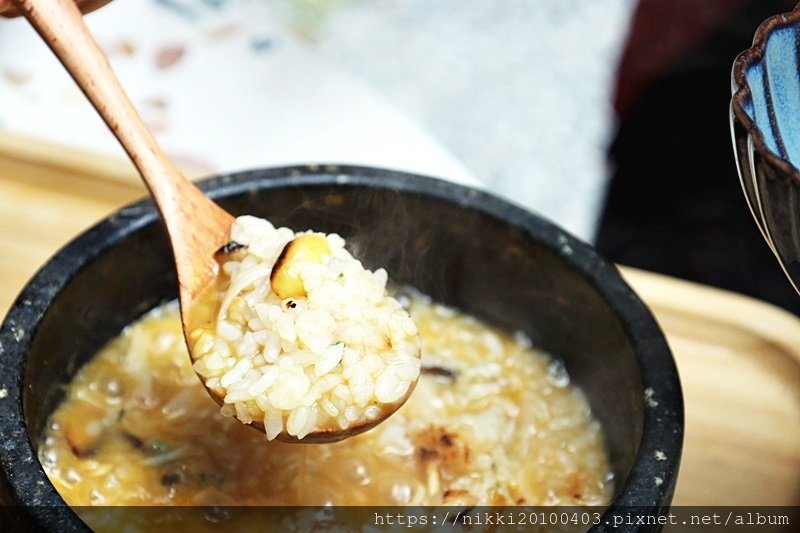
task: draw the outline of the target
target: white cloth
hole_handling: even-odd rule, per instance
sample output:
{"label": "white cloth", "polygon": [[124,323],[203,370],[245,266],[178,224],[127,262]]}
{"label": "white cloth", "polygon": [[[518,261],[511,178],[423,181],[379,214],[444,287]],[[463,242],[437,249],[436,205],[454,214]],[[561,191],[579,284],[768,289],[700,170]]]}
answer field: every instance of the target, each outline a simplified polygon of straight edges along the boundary
{"label": "white cloth", "polygon": [[349,10],[337,10],[320,24],[318,40],[323,51],[380,89],[397,105],[444,144],[491,190],[548,217],[586,240],[592,240],[605,195],[608,176],[606,152],[615,130],[612,102],[618,62],[636,4],[636,0],[384,0],[355,3]]}
{"label": "white cloth", "polygon": [[[484,186],[550,218],[585,239],[592,238],[607,179],[605,151],[614,127],[610,101],[616,65],[635,0],[380,0],[313,2],[266,0],[117,0],[86,18],[123,83],[163,146],[177,161],[212,172],[307,162],[355,163],[406,170]],[[0,21],[0,128],[106,153],[123,153],[43,44],[23,20]]]}

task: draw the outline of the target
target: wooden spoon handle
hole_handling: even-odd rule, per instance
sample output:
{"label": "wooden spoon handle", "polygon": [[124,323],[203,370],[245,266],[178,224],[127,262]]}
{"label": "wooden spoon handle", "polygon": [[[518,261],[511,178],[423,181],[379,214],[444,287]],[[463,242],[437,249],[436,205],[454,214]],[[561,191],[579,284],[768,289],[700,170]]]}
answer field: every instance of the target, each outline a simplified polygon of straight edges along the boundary
{"label": "wooden spoon handle", "polygon": [[180,174],[165,156],[125,93],[102,52],[89,32],[76,5],[74,0],[13,0],[18,7],[65,67],[120,142],[154,194],[159,194],[161,178]]}
{"label": "wooden spoon handle", "polygon": [[204,195],[197,187],[182,175],[160,148],[122,88],[103,53],[90,33],[74,0],[11,0],[29,21],[65,67],[122,145],[144,180],[158,206],[169,232],[177,264],[183,298],[185,285],[194,283],[189,276],[205,277],[213,267],[213,252],[227,241],[232,217]]}

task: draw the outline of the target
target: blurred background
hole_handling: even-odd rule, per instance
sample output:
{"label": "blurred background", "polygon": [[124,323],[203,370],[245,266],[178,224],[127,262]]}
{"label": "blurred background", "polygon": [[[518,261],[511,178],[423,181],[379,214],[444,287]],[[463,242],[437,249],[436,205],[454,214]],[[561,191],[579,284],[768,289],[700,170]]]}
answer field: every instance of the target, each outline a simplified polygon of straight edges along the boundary
{"label": "blurred background", "polygon": [[743,199],[732,152],[728,116],[731,65],[737,54],[750,46],[756,27],[769,16],[791,10],[797,2],[786,0],[671,0],[642,0],[638,5],[618,71],[614,100],[619,126],[608,152],[612,170],[608,193],[595,243],[601,252],[615,261],[751,295],[800,314],[800,300],[789,287],[775,259],[763,241]]}
{"label": "blurred background", "polygon": [[[401,169],[480,186],[544,215],[595,246],[610,260],[751,295],[800,314],[800,303],[759,234],[741,195],[729,134],[730,67],[736,55],[749,46],[757,25],[770,15],[792,9],[794,0],[508,0],[503,2],[437,0],[116,0],[86,18],[123,82],[166,150],[193,176],[267,166],[314,162],[353,163]],[[92,211],[91,195],[124,188],[124,199],[145,194],[111,135],[23,20],[1,20],[0,25],[0,212],[0,236],[9,244],[0,264],[4,276],[20,276],[20,286],[31,273],[15,271],[15,259],[30,252],[29,242],[44,238],[13,214],[36,205],[38,192],[10,178],[13,169],[37,166],[29,179],[86,189],[76,213],[105,214]],[[65,178],[64,165],[104,176],[104,185],[90,185]],[[39,203],[44,223],[56,212],[72,214],[60,197]],[[94,221],[80,217],[72,234]]]}

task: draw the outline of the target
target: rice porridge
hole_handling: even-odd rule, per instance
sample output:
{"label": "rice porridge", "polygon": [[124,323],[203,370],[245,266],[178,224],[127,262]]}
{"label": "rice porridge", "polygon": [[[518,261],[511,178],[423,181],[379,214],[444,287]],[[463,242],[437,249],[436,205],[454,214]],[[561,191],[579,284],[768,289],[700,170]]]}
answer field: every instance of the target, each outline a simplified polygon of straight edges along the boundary
{"label": "rice porridge", "polygon": [[416,389],[404,406],[373,430],[337,443],[312,445],[285,444],[223,415],[197,378],[185,348],[175,304],[154,310],[103,348],[74,378],[60,407],[53,413],[39,447],[40,460],[56,488],[70,505],[356,505],[445,504],[608,505],[614,488],[601,430],[580,390],[572,385],[560,362],[534,350],[523,336],[507,334],[453,310],[414,295],[403,299],[423,338],[423,367]]}
{"label": "rice porridge", "polygon": [[386,270],[369,271],[344,248],[344,240],[337,235],[308,232],[297,233],[287,228],[276,228],[264,219],[247,216],[237,218],[231,233],[232,244],[219,258],[221,274],[205,295],[191,321],[189,339],[195,369],[210,390],[223,401],[222,413],[263,429],[268,438],[302,439],[310,433],[335,441],[345,429],[367,429],[405,403],[420,373],[420,341],[416,325],[398,301],[386,293]]}

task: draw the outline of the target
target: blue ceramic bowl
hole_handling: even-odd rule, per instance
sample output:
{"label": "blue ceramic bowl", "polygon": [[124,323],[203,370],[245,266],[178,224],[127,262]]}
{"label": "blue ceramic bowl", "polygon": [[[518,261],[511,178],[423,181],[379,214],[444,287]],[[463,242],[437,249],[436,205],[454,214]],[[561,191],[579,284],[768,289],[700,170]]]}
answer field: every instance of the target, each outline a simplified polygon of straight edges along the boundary
{"label": "blue ceramic bowl", "polygon": [[762,234],[780,262],[795,289],[800,288],[800,57],[800,5],[792,12],[774,16],[762,23],[755,34],[753,46],[740,54],[734,62],[732,76],[731,129],[738,171],[747,202]]}

